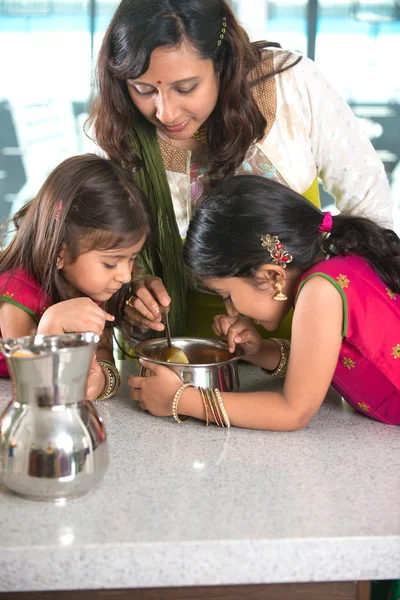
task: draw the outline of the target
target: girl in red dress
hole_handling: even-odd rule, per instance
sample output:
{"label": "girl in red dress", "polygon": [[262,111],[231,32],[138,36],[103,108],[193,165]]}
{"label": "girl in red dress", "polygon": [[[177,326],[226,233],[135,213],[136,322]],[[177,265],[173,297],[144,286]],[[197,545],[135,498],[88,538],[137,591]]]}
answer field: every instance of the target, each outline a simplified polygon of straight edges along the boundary
{"label": "girl in red dress", "polygon": [[[363,217],[325,214],[295,192],[276,182],[256,176],[237,176],[219,185],[199,207],[189,227],[184,252],[186,265],[202,284],[223,297],[228,314],[216,316],[214,323],[215,333],[226,337],[231,351],[240,343],[246,352],[245,359],[276,376],[287,374],[282,392],[222,393],[221,398],[231,423],[242,427],[277,430],[295,430],[306,426],[320,406],[331,383],[357,411],[385,423],[400,425],[400,240],[394,232],[383,228]],[[180,389],[181,383],[167,368],[152,365],[156,377],[133,378],[130,383],[138,389],[131,393],[147,410],[158,415],[176,414],[178,401],[180,414],[206,419],[207,411],[198,389]],[[253,321],[273,332],[293,306],[294,310],[291,345],[285,340],[263,340],[253,325]]]}
{"label": "girl in red dress", "polygon": [[[129,290],[135,257],[142,247],[150,231],[150,217],[145,196],[134,186],[132,175],[109,161],[94,155],[81,155],[65,160],[50,174],[35,198],[21,209],[14,217],[15,233],[11,242],[0,255],[0,336],[4,338],[16,338],[27,335],[36,330],[37,334],[59,334],[70,332],[93,331],[101,336],[97,354],[97,361],[93,364],[88,387],[88,398],[97,398],[116,378],[112,355],[112,328],[105,325],[120,325],[122,321],[122,300]],[[0,376],[9,376],[4,356],[0,355]]]}

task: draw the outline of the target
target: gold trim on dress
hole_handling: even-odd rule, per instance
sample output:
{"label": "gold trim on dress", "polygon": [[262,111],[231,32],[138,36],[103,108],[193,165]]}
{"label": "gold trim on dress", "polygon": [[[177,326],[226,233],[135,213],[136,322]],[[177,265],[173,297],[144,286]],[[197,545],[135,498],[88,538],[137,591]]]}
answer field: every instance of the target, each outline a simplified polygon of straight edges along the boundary
{"label": "gold trim on dress", "polygon": [[163,162],[166,170],[174,172],[183,174],[187,174],[187,156],[190,151],[172,145],[167,143],[159,136],[157,136],[161,152]]}
{"label": "gold trim on dress", "polygon": [[340,287],[343,289],[348,287],[350,282],[346,275],[341,274],[337,276],[336,279]]}
{"label": "gold trim on dress", "polygon": [[350,358],[347,357],[343,358],[343,365],[350,370],[354,368],[355,368],[356,363]]}
{"label": "gold trim on dress", "polygon": [[400,344],[398,344],[394,347],[393,348],[392,355],[394,359],[400,358]]}
{"label": "gold trim on dress", "polygon": [[[267,126],[264,135],[263,140],[267,137],[274,123],[276,116],[277,104],[276,81],[274,76],[271,76],[252,87],[253,96],[257,104],[260,111],[267,122]],[[275,67],[274,60],[274,54],[270,51],[265,51],[261,64],[261,67],[255,68],[250,72],[250,81],[256,81],[260,74],[263,76],[269,75],[274,72]]]}

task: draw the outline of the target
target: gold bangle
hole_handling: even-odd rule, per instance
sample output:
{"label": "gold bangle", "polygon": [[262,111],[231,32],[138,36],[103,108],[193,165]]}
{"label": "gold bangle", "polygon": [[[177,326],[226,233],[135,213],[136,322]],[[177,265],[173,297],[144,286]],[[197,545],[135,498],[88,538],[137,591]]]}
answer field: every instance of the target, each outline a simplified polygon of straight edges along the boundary
{"label": "gold bangle", "polygon": [[205,411],[205,417],[206,425],[208,428],[209,424],[209,412],[205,395],[204,389],[201,387],[197,388],[199,389],[202,401]]}
{"label": "gold bangle", "polygon": [[274,338],[269,338],[277,344],[280,351],[280,360],[278,365],[275,369],[271,371],[263,368],[262,369],[267,375],[278,377],[278,376],[282,377],[286,375],[288,364],[289,355],[290,349],[290,344],[287,340]]}
{"label": "gold bangle", "polygon": [[121,381],[120,375],[118,370],[114,364],[110,362],[106,361],[99,361],[99,364],[105,369],[106,369],[112,381],[113,385],[109,395],[109,398],[115,395],[118,391],[120,387]]}
{"label": "gold bangle", "polygon": [[190,383],[186,383],[181,386],[176,393],[173,400],[172,407],[172,413],[174,418],[178,423],[182,423],[186,422],[191,418],[189,417],[188,417],[184,419],[180,419],[178,413],[178,403],[183,391],[189,387],[195,387]]}
{"label": "gold bangle", "polygon": [[229,417],[224,405],[221,393],[219,389],[215,387],[214,392],[218,403],[220,408],[225,425],[228,429],[231,425]]}
{"label": "gold bangle", "polygon": [[272,340],[276,342],[280,350],[281,356],[281,360],[279,365],[278,366],[276,376],[284,377],[286,375],[288,363],[289,354],[288,349],[285,343],[280,339],[272,338]]}
{"label": "gold bangle", "polygon": [[215,409],[213,404],[213,400],[212,396],[211,391],[209,388],[205,388],[205,393],[208,403],[214,421],[218,427],[220,426],[218,417],[217,417]]}
{"label": "gold bangle", "polygon": [[213,414],[216,424],[220,427],[224,427],[222,416],[219,411],[218,403],[215,397],[214,391],[210,388],[206,388],[206,392]]}
{"label": "gold bangle", "polygon": [[291,346],[291,342],[285,339],[280,339],[281,344],[283,344],[285,348],[286,352],[286,363],[284,373],[284,375],[286,375],[289,364],[289,359]]}
{"label": "gold bangle", "polygon": [[[210,414],[213,417],[215,422],[215,415],[212,404],[211,404],[209,399],[208,397],[207,390],[202,388],[203,393],[203,397],[207,407],[208,413],[208,423],[212,422],[211,421],[210,418]],[[216,423],[217,425],[219,424],[217,423]]]}
{"label": "gold bangle", "polygon": [[210,389],[213,400],[214,406],[220,422],[221,427],[225,427],[225,421],[217,398],[214,390]]}
{"label": "gold bangle", "polygon": [[98,397],[97,399],[101,399],[107,395],[112,388],[112,384],[110,375],[108,370],[104,367],[100,365],[102,371],[105,377],[106,381],[105,385],[102,391]]}
{"label": "gold bangle", "polygon": [[121,380],[118,370],[113,364],[107,361],[103,361],[99,360],[98,363],[102,369],[105,375],[106,379],[106,385],[102,392],[97,399],[100,400],[107,400],[114,396],[117,392],[120,386]]}

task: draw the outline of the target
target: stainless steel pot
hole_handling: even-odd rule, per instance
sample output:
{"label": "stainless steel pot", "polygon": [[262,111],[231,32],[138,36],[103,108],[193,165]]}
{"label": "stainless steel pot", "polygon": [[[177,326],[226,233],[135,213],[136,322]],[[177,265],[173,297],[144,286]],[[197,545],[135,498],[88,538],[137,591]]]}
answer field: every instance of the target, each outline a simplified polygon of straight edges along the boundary
{"label": "stainless steel pot", "polygon": [[108,453],[105,427],[93,403],[85,399],[87,377],[99,337],[92,333],[51,336],[22,337],[16,340],[0,340],[0,349],[7,359],[14,386],[14,397],[0,418],[0,463],[3,483],[10,489],[21,496],[41,500],[63,500],[81,495],[94,486],[104,476],[108,463]]}
{"label": "stainless steel pot", "polygon": [[[237,346],[234,353],[230,353],[226,342],[219,340],[203,338],[173,338],[172,343],[186,354],[189,360],[189,364],[168,363],[164,359],[167,347],[166,339],[162,338],[143,342],[136,346],[135,351],[139,357],[167,367],[176,373],[184,383],[191,383],[196,387],[205,387],[218,388],[222,391],[236,391],[239,386],[239,379],[237,365],[237,361],[244,356],[243,350]],[[153,373],[142,364],[140,372],[140,376],[149,376]]]}

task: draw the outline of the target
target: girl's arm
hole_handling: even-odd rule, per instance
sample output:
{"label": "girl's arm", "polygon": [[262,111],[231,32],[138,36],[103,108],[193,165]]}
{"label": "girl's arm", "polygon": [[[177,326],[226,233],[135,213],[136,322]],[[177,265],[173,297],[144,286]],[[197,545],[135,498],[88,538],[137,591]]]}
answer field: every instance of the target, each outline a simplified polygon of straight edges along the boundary
{"label": "girl's arm", "polygon": [[[8,302],[3,302],[0,306],[0,329],[3,339],[10,338],[14,339],[28,335],[36,331],[37,325],[31,315],[24,310]],[[87,395],[91,400],[96,398],[103,392],[106,382],[106,378],[102,369],[96,362],[92,367],[89,375],[87,389]],[[112,347],[112,329],[105,329],[102,334],[97,348],[96,359],[114,363]],[[51,333],[59,333],[53,330]]]}
{"label": "girl's arm", "polygon": [[106,321],[115,321],[114,317],[106,312],[88,297],[80,297],[60,302],[52,305],[45,311],[39,323],[37,332],[40,334],[58,334],[90,331],[102,336]]}
{"label": "girl's arm", "polygon": [[[341,296],[334,286],[326,279],[315,276],[305,283],[299,296],[294,315],[292,331],[292,343],[288,371],[282,393],[274,392],[234,393],[222,393],[223,401],[232,425],[245,428],[288,431],[300,429],[307,425],[324,400],[336,367],[342,340],[343,316],[343,305]],[[181,383],[173,372],[165,367],[145,364],[156,376],[146,378],[132,377],[129,382],[132,387],[141,389],[132,391],[133,398],[141,401],[141,407],[158,416],[172,415],[172,400]],[[188,388],[183,391],[179,403],[177,413],[205,420],[204,408],[198,389]]]}
{"label": "girl's arm", "polygon": [[29,313],[13,304],[4,301],[0,306],[0,328],[2,339],[11,338],[17,339],[16,338],[29,335],[36,330],[37,325],[34,319]]}
{"label": "girl's arm", "polygon": [[[282,393],[272,392],[240,393],[222,393],[223,400],[232,425],[248,428],[274,430],[297,430],[307,425],[322,403],[328,390],[336,367],[342,340],[343,318],[343,304],[339,293],[331,283],[322,277],[313,277],[303,286],[295,309],[292,330],[292,340],[288,371]],[[204,419],[204,408],[196,390],[189,388],[183,392],[179,404],[179,412],[185,414]]]}
{"label": "girl's arm", "polygon": [[87,397],[91,400],[97,399],[105,390],[108,379],[103,369],[100,365],[98,361],[106,361],[114,365],[112,337],[112,329],[104,329],[97,347],[96,355],[93,361],[91,369],[89,374],[87,386]]}

